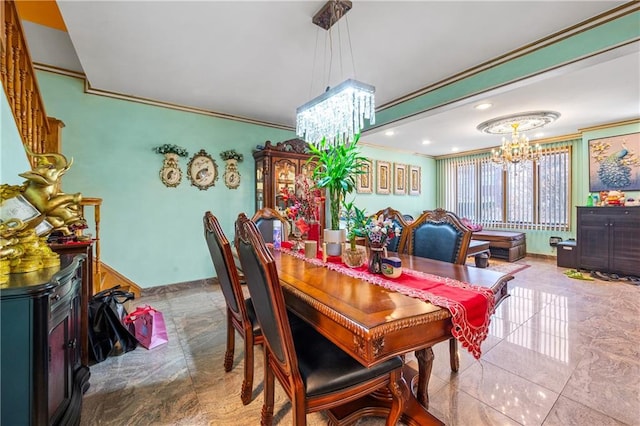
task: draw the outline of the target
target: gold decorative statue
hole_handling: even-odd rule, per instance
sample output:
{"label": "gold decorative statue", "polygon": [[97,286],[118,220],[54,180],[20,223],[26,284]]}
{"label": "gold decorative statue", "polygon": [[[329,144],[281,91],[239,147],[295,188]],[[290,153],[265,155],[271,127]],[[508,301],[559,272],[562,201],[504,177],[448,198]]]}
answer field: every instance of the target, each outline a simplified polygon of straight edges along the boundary
{"label": "gold decorative statue", "polygon": [[[67,194],[60,191],[60,180],[72,164],[63,155],[55,153],[36,154],[30,153],[35,160],[35,169],[18,175],[27,179],[23,185],[0,185],[0,204],[3,211],[0,216],[0,274],[5,276],[7,261],[11,273],[35,271],[47,267],[59,265],[59,257],[53,253],[46,243],[47,236],[56,230],[64,235],[72,235],[74,229],[85,227],[86,223],[81,213],[80,204],[82,197],[81,193]],[[0,283],[4,279],[0,276]]]}

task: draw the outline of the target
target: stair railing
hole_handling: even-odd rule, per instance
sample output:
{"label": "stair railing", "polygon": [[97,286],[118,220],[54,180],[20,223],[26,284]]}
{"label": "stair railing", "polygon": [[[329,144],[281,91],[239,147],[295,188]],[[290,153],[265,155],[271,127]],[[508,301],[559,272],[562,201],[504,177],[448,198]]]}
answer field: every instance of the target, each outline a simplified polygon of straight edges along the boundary
{"label": "stair railing", "polygon": [[[2,21],[1,29],[2,33],[0,43],[0,79],[4,88],[7,100],[12,111],[18,131],[21,136],[24,145],[33,153],[57,152],[54,146],[49,148],[50,128],[45,109],[36,78],[35,72],[22,26],[13,0],[0,0],[0,17]],[[29,159],[32,165],[35,166],[34,159],[29,154]]]}

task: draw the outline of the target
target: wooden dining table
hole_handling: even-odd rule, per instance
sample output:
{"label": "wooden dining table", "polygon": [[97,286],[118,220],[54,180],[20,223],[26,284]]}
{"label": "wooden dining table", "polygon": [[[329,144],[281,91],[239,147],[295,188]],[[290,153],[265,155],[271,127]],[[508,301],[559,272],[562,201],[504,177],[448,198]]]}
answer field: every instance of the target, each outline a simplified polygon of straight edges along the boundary
{"label": "wooden dining table", "polygon": [[[417,388],[415,392],[411,392],[405,407],[402,419],[406,424],[420,426],[442,423],[427,411],[428,405],[427,388],[433,360],[432,346],[440,342],[451,339],[452,321],[450,311],[425,301],[398,293],[368,282],[279,251],[273,251],[288,308],[365,366],[371,366],[397,355],[402,355],[415,351],[418,362],[418,372],[409,367],[405,368],[404,375],[411,388]],[[489,270],[459,265],[418,257],[392,253],[402,260],[402,267],[493,289],[496,305],[508,296],[507,283],[513,276]],[[373,395],[330,411],[329,415],[338,422],[348,416],[352,416],[354,411],[370,415],[386,416],[388,412],[388,401],[380,396]],[[451,359],[452,369],[457,370],[457,354],[452,352]],[[457,350],[455,343],[451,349]]]}

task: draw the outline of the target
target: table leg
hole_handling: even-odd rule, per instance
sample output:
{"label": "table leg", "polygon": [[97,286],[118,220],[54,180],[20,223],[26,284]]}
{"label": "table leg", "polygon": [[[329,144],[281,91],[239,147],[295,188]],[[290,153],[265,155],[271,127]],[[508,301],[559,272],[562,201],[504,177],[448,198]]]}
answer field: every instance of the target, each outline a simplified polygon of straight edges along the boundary
{"label": "table leg", "polygon": [[417,359],[419,368],[417,376],[413,377],[411,389],[415,389],[414,385],[417,383],[416,397],[419,403],[427,409],[429,404],[428,393],[428,385],[433,365],[434,354],[431,347],[428,347],[415,351],[415,355]]}
{"label": "table leg", "polygon": [[459,370],[459,358],[457,341],[455,338],[451,338],[450,340],[449,338],[450,365],[453,372],[458,372]]}

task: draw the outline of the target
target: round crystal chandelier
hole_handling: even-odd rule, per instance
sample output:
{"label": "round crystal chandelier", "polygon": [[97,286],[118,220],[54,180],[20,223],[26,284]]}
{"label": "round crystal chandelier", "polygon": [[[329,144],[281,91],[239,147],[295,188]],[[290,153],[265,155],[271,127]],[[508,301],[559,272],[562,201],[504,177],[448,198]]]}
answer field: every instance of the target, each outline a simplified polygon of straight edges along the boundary
{"label": "round crystal chandelier", "polygon": [[535,111],[531,112],[521,113],[500,117],[486,121],[477,126],[478,130],[484,133],[495,134],[511,134],[510,140],[504,135],[500,148],[492,149],[491,160],[496,163],[501,164],[506,169],[509,164],[518,164],[528,161],[536,161],[540,158],[541,150],[539,143],[532,147],[527,136],[518,132],[539,128],[556,120],[561,114],[551,111]]}

